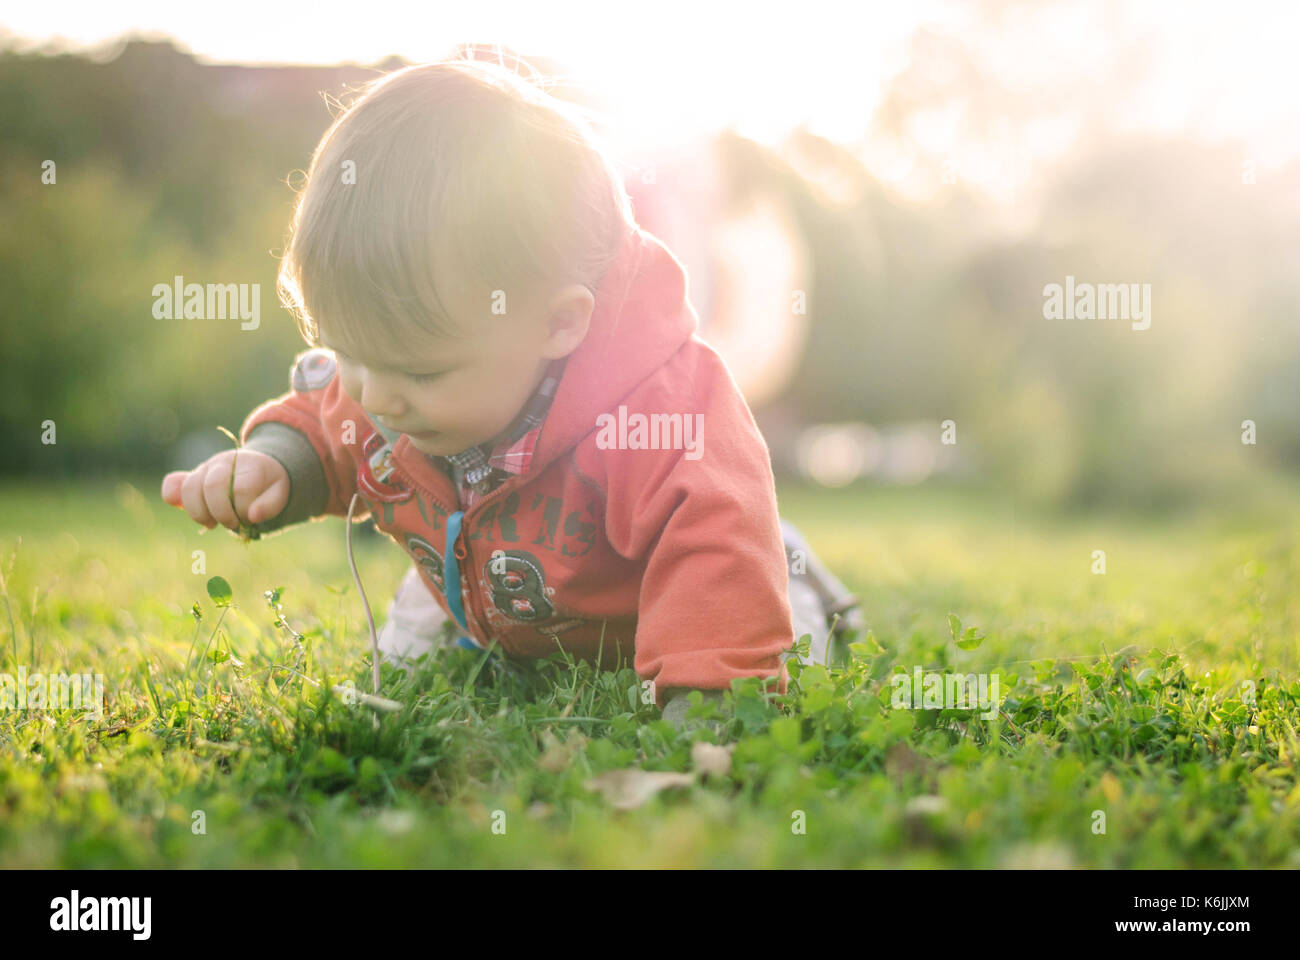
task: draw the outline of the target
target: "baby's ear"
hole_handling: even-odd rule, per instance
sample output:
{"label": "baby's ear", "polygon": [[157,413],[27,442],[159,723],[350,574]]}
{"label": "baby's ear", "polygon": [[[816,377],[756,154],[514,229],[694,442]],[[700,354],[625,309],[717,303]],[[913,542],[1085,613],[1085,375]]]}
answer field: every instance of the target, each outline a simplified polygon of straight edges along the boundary
{"label": "baby's ear", "polygon": [[595,298],[588,288],[579,284],[573,284],[563,288],[550,300],[546,315],[547,335],[543,345],[543,357],[554,360],[567,356],[583,342],[589,329],[591,316],[594,310]]}

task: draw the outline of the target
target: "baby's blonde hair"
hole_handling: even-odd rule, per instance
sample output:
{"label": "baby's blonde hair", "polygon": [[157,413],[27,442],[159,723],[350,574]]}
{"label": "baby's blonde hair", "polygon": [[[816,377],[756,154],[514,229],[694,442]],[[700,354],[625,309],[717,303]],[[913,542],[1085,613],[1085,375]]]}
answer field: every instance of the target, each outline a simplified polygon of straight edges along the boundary
{"label": "baby's blonde hair", "polygon": [[553,96],[508,66],[462,57],[401,69],[367,84],[319,142],[298,201],[277,282],[281,300],[294,314],[305,340],[318,345],[322,320],[332,336],[353,344],[395,339],[413,327],[436,334],[452,334],[459,318],[450,318],[431,277],[438,249],[455,258],[444,269],[482,287],[486,314],[493,291],[529,290],[576,282],[595,290],[635,220],[621,175],[580,109]]}

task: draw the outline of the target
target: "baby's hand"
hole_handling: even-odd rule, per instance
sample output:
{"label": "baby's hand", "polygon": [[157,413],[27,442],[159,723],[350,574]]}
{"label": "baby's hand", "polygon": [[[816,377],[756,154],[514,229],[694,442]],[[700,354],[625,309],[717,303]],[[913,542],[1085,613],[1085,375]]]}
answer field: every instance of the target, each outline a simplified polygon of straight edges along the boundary
{"label": "baby's hand", "polygon": [[[286,507],[290,492],[289,477],[284,467],[272,457],[252,450],[224,451],[213,456],[193,470],[171,472],[162,479],[161,498],[169,504],[182,508],[198,523],[210,529],[219,523],[237,532],[243,524],[255,525],[276,517]],[[232,462],[235,466],[232,507],[230,485]]]}

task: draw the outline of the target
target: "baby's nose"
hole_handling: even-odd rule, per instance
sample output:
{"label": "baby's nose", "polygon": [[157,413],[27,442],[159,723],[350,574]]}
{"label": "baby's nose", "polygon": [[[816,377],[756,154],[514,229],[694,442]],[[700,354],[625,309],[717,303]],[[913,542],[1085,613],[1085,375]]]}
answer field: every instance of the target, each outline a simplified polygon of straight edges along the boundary
{"label": "baby's nose", "polygon": [[366,371],[362,375],[362,385],[360,403],[366,410],[378,416],[390,419],[399,419],[405,411],[405,403],[399,390],[391,377]]}

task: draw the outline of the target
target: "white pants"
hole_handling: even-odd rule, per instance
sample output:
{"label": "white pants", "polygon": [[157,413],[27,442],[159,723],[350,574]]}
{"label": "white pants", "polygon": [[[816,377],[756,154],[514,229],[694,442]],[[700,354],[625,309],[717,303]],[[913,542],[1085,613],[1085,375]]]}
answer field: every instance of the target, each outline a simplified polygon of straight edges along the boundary
{"label": "white pants", "polygon": [[[412,565],[401,582],[388,612],[387,621],[378,633],[378,645],[384,660],[396,666],[405,668],[409,662],[454,640],[460,631],[428,590],[416,569]],[[812,656],[803,662],[826,664],[829,627],[818,594],[805,578],[791,575],[788,595],[792,610],[792,623],[795,639],[810,633],[812,640]]]}

